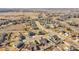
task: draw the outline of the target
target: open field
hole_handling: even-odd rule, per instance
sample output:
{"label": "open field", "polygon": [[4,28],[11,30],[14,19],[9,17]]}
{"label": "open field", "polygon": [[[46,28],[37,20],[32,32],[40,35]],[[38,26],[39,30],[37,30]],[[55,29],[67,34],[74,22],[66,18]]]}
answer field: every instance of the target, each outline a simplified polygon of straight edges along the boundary
{"label": "open field", "polygon": [[0,11],[0,51],[79,51],[79,9],[63,9],[65,8],[59,9],[60,8],[56,9],[34,9],[31,8],[27,9],[5,9],[4,12],[2,8]]}

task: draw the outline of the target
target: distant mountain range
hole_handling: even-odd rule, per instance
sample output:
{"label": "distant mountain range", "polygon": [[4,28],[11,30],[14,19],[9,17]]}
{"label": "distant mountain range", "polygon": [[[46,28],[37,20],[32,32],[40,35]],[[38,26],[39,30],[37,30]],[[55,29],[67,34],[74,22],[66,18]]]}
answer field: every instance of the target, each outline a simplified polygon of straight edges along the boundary
{"label": "distant mountain range", "polygon": [[0,12],[19,12],[23,11],[21,12],[32,11],[68,11],[66,10],[71,11],[78,11],[79,13],[79,8],[0,8]]}

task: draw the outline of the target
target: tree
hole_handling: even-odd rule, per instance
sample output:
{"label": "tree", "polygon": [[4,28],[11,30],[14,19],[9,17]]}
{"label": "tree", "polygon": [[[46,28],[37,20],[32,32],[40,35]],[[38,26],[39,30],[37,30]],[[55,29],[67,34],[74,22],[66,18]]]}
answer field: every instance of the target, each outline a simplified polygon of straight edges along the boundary
{"label": "tree", "polygon": [[28,35],[30,36],[34,36],[35,34],[35,33],[30,31]]}

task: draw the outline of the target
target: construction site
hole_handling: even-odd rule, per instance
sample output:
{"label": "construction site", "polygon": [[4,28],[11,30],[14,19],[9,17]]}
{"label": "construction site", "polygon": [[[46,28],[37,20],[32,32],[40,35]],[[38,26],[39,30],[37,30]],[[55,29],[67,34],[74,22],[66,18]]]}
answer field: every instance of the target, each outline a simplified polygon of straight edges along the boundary
{"label": "construction site", "polygon": [[2,8],[4,9],[0,9],[0,51],[79,51],[79,9],[75,8],[75,9],[73,8],[69,8],[71,9],[67,8],[23,8],[25,9],[19,8],[10,9]]}

